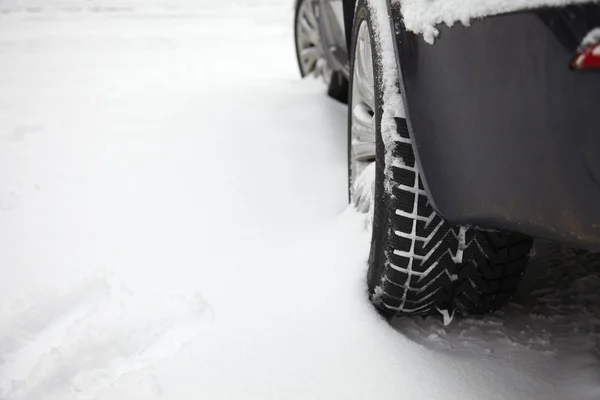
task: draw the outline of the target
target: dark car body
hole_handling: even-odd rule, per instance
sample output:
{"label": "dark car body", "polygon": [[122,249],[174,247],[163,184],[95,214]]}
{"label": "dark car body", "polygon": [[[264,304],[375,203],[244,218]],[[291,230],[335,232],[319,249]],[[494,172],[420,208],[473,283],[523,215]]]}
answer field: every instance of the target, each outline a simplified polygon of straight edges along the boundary
{"label": "dark car body", "polygon": [[[438,26],[440,33],[433,44],[426,43],[422,36],[404,29],[399,4],[389,5],[390,20],[395,36],[396,55],[401,77],[400,88],[405,100],[408,124],[414,139],[413,147],[430,201],[439,214],[452,223],[523,233],[535,237],[553,240],[591,250],[600,250],[600,69],[574,69],[571,65],[585,35],[600,24],[600,4],[593,2],[587,4],[529,10],[473,20],[470,25]],[[345,32],[350,32],[354,0],[343,1]],[[329,56],[337,59],[338,70],[347,75],[347,57],[336,57],[332,52]],[[339,53],[347,47],[334,41],[326,47]]]}

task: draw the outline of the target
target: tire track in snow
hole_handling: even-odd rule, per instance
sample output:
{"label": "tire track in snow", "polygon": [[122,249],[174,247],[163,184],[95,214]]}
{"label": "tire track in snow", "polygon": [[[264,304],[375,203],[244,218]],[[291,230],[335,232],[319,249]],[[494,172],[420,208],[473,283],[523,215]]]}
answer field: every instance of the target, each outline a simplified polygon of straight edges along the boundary
{"label": "tire track in snow", "polygon": [[212,310],[199,294],[188,296],[176,296],[134,293],[110,276],[94,276],[82,282],[65,295],[35,296],[39,300],[35,303],[20,302],[4,308],[0,314],[0,398],[9,400],[24,399],[45,399],[92,398],[125,374],[143,369],[157,361],[170,357],[199,333],[213,318]]}

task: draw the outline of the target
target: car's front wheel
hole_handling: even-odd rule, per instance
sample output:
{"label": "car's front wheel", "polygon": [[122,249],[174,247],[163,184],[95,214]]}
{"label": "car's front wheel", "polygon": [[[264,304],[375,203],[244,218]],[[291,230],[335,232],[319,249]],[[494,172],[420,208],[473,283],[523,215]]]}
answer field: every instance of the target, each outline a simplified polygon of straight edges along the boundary
{"label": "car's front wheel", "polygon": [[320,3],[316,0],[298,0],[296,4],[294,23],[294,34],[297,60],[301,76],[303,77],[310,76],[321,78],[328,86],[327,94],[331,97],[346,104],[348,95],[348,82],[345,76],[341,72],[332,70],[329,65],[324,53],[320,29],[321,25]]}
{"label": "car's front wheel", "polygon": [[351,201],[359,211],[364,213],[372,230],[372,239],[367,280],[370,298],[378,310],[386,316],[442,313],[451,316],[455,311],[465,314],[481,314],[498,309],[512,296],[525,269],[532,244],[531,238],[517,234],[483,231],[473,227],[452,225],[436,214],[429,202],[420,178],[420,171],[413,152],[412,138],[408,127],[402,98],[398,92],[399,83],[396,62],[388,62],[382,51],[382,44],[391,43],[392,33],[385,20],[379,25],[366,0],[358,0],[352,34],[351,66],[348,135],[349,173],[349,191]]}

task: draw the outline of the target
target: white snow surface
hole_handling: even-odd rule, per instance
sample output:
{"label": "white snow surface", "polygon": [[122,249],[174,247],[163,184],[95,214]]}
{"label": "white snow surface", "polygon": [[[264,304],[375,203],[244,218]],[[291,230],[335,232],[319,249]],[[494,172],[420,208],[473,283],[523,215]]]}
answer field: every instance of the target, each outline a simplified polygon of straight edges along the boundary
{"label": "white snow surface", "polygon": [[291,2],[276,0],[164,0],[0,0],[0,398],[10,400],[129,399],[333,399],[580,400],[600,398],[599,332],[600,322],[598,258],[551,246],[540,246],[519,295],[503,311],[482,319],[453,318],[446,327],[442,318],[396,319],[391,325],[379,318],[366,298],[365,276],[369,245],[363,217],[346,206],[346,108],[326,97],[321,82],[299,80],[293,47]]}
{"label": "white snow surface", "polygon": [[451,26],[458,22],[468,26],[473,19],[523,10],[544,7],[558,7],[573,4],[590,3],[598,0],[390,0],[395,3],[400,3],[404,22],[407,29],[414,32],[423,34],[425,40],[429,43],[433,43],[439,32],[435,25],[444,24]]}

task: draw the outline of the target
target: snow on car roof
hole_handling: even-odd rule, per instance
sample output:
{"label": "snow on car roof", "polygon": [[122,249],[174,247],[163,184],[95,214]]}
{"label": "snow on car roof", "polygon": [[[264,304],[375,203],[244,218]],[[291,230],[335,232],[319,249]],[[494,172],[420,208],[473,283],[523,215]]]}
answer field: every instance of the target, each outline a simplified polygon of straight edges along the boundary
{"label": "snow on car roof", "polygon": [[586,0],[392,0],[393,3],[400,3],[405,25],[407,29],[413,32],[423,34],[425,40],[429,43],[433,43],[439,32],[435,25],[443,23],[450,26],[458,22],[468,26],[472,19],[509,12],[548,6],[561,6],[571,4],[589,3],[594,1]]}

